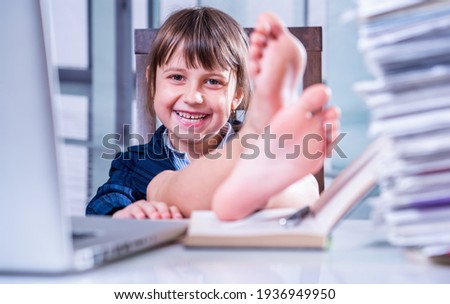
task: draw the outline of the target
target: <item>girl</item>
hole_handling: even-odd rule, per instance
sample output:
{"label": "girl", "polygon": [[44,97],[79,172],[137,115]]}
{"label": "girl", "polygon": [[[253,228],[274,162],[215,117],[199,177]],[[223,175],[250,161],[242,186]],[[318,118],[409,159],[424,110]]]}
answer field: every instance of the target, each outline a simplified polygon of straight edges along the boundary
{"label": "girl", "polygon": [[[250,65],[247,60],[249,52],[245,33],[236,21],[223,12],[210,8],[194,8],[179,11],[170,16],[160,29],[149,53],[148,80],[148,98],[149,110],[154,111],[163,124],[155,133],[148,144],[129,148],[127,152],[119,154],[113,162],[108,182],[100,187],[96,195],[87,206],[86,214],[103,214],[121,218],[179,218],[190,215],[191,210],[215,208],[221,218],[228,219],[239,218],[265,206],[268,198],[288,186],[287,179],[282,180],[284,186],[272,187],[270,193],[251,202],[242,209],[240,205],[230,208],[219,198],[211,205],[214,193],[231,172],[244,149],[238,136],[234,136],[240,125],[235,120],[233,113],[238,106],[251,98],[247,65],[251,69],[255,84],[258,102],[254,101],[243,128],[239,135],[260,134],[281,108],[286,89],[293,96],[305,64],[304,48],[290,36],[277,19],[269,15],[263,16],[251,37]],[[276,64],[277,70],[260,60],[264,52],[269,59],[274,56],[270,54],[286,48],[292,53],[284,63]],[[315,165],[288,179],[290,183],[321,167],[323,159],[319,159]],[[265,75],[273,72],[276,79],[268,82]],[[326,102],[326,97],[322,97],[319,106],[315,105],[312,112]],[[307,188],[312,188],[311,193],[318,193],[314,186],[307,184]],[[316,129],[323,122],[313,122]],[[277,46],[278,41],[290,42]],[[288,74],[284,66],[293,70]],[[224,185],[233,185],[232,180]]]}

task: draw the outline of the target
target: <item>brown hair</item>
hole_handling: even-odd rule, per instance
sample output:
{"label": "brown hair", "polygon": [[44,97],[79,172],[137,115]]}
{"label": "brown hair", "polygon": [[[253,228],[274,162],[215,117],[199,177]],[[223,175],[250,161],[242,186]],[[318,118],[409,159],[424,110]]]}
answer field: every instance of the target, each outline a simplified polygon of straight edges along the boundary
{"label": "brown hair", "polygon": [[[210,7],[197,7],[184,9],[174,12],[164,23],[159,30],[152,45],[148,57],[148,75],[147,108],[154,115],[154,99],[156,83],[156,68],[168,63],[179,45],[183,45],[183,55],[189,68],[196,68],[200,66],[208,70],[218,68],[225,69],[230,68],[235,74],[237,81],[237,88],[243,89],[243,106],[245,111],[251,96],[251,90],[247,68],[248,48],[248,39],[243,29],[232,17],[221,11]],[[230,117],[231,121],[235,121],[235,117]]]}

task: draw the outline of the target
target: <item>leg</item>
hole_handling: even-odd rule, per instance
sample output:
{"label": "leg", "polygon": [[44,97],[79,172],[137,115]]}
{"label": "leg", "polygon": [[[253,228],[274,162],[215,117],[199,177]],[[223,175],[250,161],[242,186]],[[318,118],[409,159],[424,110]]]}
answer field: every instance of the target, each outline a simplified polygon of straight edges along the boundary
{"label": "leg", "polygon": [[328,92],[324,85],[316,85],[307,89],[295,105],[281,110],[276,114],[270,125],[270,133],[275,135],[269,146],[261,136],[252,143],[253,147],[244,151],[244,155],[256,155],[251,159],[239,159],[230,175],[214,194],[212,205],[213,209],[221,219],[228,220],[238,219],[246,216],[257,210],[264,208],[270,198],[309,173],[315,173],[323,165],[326,144],[324,131],[324,123],[329,123],[335,127],[338,114],[334,108],[325,111],[312,117],[311,113],[321,109],[328,99]]}
{"label": "leg", "polygon": [[[231,173],[222,185],[217,190],[213,199],[212,208],[221,219],[229,220],[241,218],[265,206],[270,197],[278,193],[291,184],[309,173],[314,173],[322,166],[325,155],[325,144],[324,123],[329,122],[336,127],[338,114],[334,108],[321,112],[320,109],[328,102],[329,94],[325,86],[321,85],[316,85],[307,89],[299,100],[291,96],[296,95],[298,82],[304,68],[304,57],[303,50],[277,19],[270,15],[262,15],[259,23],[271,25],[264,43],[253,43],[265,40],[252,37],[251,56],[251,68],[255,86],[255,93],[251,102],[252,107],[259,106],[252,114],[266,111],[264,118],[270,120],[270,136],[276,135],[269,143],[260,136],[252,144],[252,151],[245,150]],[[257,126],[252,122],[251,126],[255,129],[262,128]],[[245,159],[246,155],[253,155],[252,159]],[[260,24],[256,28],[266,28]],[[295,104],[289,105],[293,100]],[[249,118],[254,119],[254,115]]]}

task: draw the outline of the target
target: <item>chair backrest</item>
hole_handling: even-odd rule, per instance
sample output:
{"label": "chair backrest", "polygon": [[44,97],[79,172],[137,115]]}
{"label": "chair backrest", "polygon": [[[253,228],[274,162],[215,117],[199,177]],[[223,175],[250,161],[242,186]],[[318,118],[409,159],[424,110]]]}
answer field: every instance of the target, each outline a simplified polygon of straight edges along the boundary
{"label": "chair backrest", "polygon": [[[152,116],[147,110],[146,101],[147,87],[145,74],[147,61],[147,56],[153,41],[157,33],[157,29],[136,29],[135,34],[136,77],[137,124],[133,130],[145,138],[153,133],[156,127],[156,117]],[[293,35],[299,39],[303,44],[307,52],[308,60],[303,80],[303,89],[313,84],[322,82],[322,27],[293,27],[289,29]],[[324,188],[324,173],[322,168],[315,176],[319,184],[319,189],[321,193]],[[250,33],[252,29],[246,29],[247,33]]]}

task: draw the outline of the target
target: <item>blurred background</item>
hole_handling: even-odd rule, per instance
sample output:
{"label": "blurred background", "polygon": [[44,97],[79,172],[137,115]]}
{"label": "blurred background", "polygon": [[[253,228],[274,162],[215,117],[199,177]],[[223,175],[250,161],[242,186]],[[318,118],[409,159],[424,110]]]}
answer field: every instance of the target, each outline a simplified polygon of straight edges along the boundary
{"label": "blurred background", "polygon": [[[325,174],[329,181],[368,145],[369,140],[367,134],[369,119],[363,100],[353,92],[352,86],[356,81],[371,79],[364,66],[361,54],[357,51],[357,35],[356,4],[354,0],[243,0],[64,0],[51,0],[56,52],[60,83],[66,151],[71,160],[69,172],[64,181],[71,194],[70,213],[76,215],[82,215],[87,201],[94,195],[97,188],[107,180],[111,160],[101,159],[101,153],[106,151],[103,142],[106,134],[119,134],[117,142],[124,149],[128,144],[126,139],[132,131],[130,127],[135,118],[135,81],[134,44],[133,33],[136,28],[157,28],[172,11],[185,7],[198,6],[211,6],[225,11],[237,20],[243,27],[253,27],[260,12],[270,11],[280,16],[288,26],[323,26],[323,82],[330,86],[333,92],[331,103],[340,106],[342,110],[341,132],[346,134],[339,145],[347,157],[334,156],[326,161]],[[361,218],[367,217],[369,208],[363,204],[350,215]]]}

